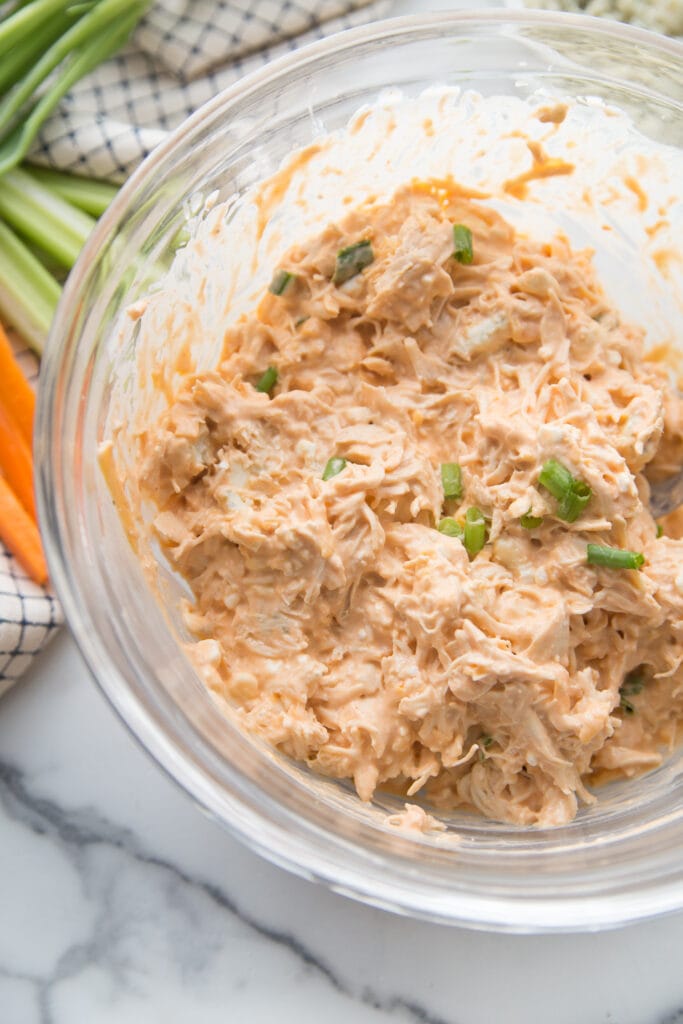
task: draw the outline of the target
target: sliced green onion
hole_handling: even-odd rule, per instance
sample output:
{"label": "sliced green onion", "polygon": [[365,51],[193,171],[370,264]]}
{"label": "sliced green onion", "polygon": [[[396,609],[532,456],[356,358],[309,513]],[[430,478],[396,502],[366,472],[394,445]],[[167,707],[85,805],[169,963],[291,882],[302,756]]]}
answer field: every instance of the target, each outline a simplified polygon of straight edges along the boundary
{"label": "sliced green onion", "polygon": [[536,529],[541,526],[544,518],[535,516],[529,512],[520,518],[520,524],[524,529],[531,530]]}
{"label": "sliced green onion", "polygon": [[539,483],[555,497],[558,503],[556,511],[557,516],[564,521],[571,523],[575,522],[590,502],[592,495],[592,490],[585,482],[573,476],[568,468],[554,458],[545,462],[539,476]]}
{"label": "sliced green onion", "polygon": [[454,247],[453,256],[459,263],[468,265],[473,263],[473,240],[471,230],[462,224],[457,224],[453,226],[453,241]]}
{"label": "sliced green onion", "polygon": [[457,463],[442,463],[440,469],[444,497],[448,499],[459,499],[462,495],[462,473],[461,466]]}
{"label": "sliced green onion", "polygon": [[645,683],[644,675],[641,667],[629,672],[625,677],[619,692],[628,696],[638,695],[643,690]]}
{"label": "sliced green onion", "polygon": [[478,741],[479,747],[478,759],[481,763],[486,760],[487,756],[486,752],[494,742],[493,737],[489,735],[485,735],[480,737]]}
{"label": "sliced green onion", "polygon": [[580,480],[574,480],[572,487],[558,504],[556,512],[557,516],[565,522],[572,523],[576,521],[588,505],[592,496],[592,490],[589,485]]}
{"label": "sliced green onion", "polygon": [[270,394],[277,383],[278,377],[278,372],[277,368],[273,366],[269,366],[263,374],[256,385],[256,389],[258,392]]}
{"label": "sliced green onion", "polygon": [[640,569],[645,561],[644,556],[640,553],[628,550],[618,549],[596,544],[587,544],[587,562],[591,565],[615,569]]}
{"label": "sliced green onion", "polygon": [[481,511],[475,507],[471,507],[466,511],[463,543],[470,557],[474,557],[484,546],[486,538],[486,525],[484,517]]}
{"label": "sliced green onion", "polygon": [[664,530],[663,526],[659,523],[657,523],[656,526],[656,535],[657,539],[661,538],[664,534]]}
{"label": "sliced green onion", "polygon": [[347,466],[347,460],[341,457],[331,457],[325,465],[322,475],[322,480],[327,481],[342,472],[342,470]]}
{"label": "sliced green onion", "polygon": [[574,480],[570,470],[558,461],[554,459],[548,459],[543,466],[539,478],[539,483],[555,497],[558,501],[562,500],[567,492],[571,490]]}
{"label": "sliced green onion", "polygon": [[620,688],[620,707],[628,714],[633,714],[635,711],[635,707],[630,698],[641,693],[644,687],[645,683],[642,667],[640,667],[627,674]]}
{"label": "sliced green onion", "polygon": [[462,539],[464,535],[464,529],[453,517],[447,517],[440,520],[437,527],[439,532],[447,536]]}
{"label": "sliced green onion", "polygon": [[633,714],[636,709],[630,698],[641,693],[645,684],[645,680],[641,666],[627,674],[619,690],[620,698],[620,707],[628,714]]}
{"label": "sliced green onion", "polygon": [[341,285],[361,272],[375,260],[370,240],[364,240],[339,250],[332,282],[336,285]]}
{"label": "sliced green onion", "polygon": [[274,275],[269,286],[269,292],[277,296],[281,296],[295,279],[296,275],[283,269],[278,269]]}

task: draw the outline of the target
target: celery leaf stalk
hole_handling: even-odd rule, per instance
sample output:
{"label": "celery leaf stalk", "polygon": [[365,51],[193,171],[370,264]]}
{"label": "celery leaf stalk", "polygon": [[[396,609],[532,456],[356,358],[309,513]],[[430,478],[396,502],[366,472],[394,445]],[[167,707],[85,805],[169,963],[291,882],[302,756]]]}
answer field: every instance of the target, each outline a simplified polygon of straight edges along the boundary
{"label": "celery leaf stalk", "polygon": [[5,321],[13,326],[31,346],[37,354],[41,354],[57,305],[61,292],[60,286],[31,252],[6,224],[0,221],[0,311]]}
{"label": "celery leaf stalk", "polygon": [[0,178],[0,215],[9,225],[52,257],[61,265],[68,268],[72,267],[95,224],[95,220],[82,211],[77,209],[17,167]]}
{"label": "celery leaf stalk", "polygon": [[32,178],[72,205],[94,217],[101,216],[113,200],[118,191],[117,187],[106,182],[87,178],[41,167],[24,165],[24,168]]}

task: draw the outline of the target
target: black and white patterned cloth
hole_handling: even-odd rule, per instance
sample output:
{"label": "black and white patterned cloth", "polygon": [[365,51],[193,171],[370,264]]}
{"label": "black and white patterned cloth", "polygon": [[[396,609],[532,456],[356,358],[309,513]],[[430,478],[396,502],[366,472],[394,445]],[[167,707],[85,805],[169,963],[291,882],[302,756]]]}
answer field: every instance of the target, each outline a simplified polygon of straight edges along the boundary
{"label": "black and white patterned cloth", "polygon": [[[34,583],[0,543],[0,696],[22,675],[29,666],[34,656],[44,645],[62,621],[61,607],[51,591]],[[10,340],[25,374],[34,386],[38,375],[38,363],[34,355],[24,348],[14,335],[10,334]]]}
{"label": "black and white patterned cloth", "polygon": [[61,609],[54,595],[33,583],[26,575],[11,556],[0,547],[0,677],[0,695],[12,685],[29,666],[34,656],[44,645],[62,621]]}
{"label": "black and white patterned cloth", "polygon": [[[75,86],[43,129],[31,158],[47,165],[93,177],[122,182],[166,134],[203,103],[248,72],[305,43],[387,14],[391,0],[166,0],[157,0],[125,49]],[[63,619],[55,595],[34,585],[0,544],[0,695],[23,673]],[[36,376],[37,365],[28,351],[19,354],[31,378]]]}
{"label": "black and white patterned cloth", "polygon": [[177,125],[202,104],[252,70],[305,43],[384,15],[391,6],[389,0],[190,0],[157,0],[125,49],[76,86],[44,128],[33,158],[43,163],[83,174],[120,181]]}

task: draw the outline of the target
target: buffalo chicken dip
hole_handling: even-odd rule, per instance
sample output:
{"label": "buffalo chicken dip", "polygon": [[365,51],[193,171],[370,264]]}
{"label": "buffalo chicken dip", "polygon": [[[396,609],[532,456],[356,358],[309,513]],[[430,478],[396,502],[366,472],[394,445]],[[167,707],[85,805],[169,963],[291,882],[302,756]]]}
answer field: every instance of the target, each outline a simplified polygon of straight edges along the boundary
{"label": "buffalo chicken dip", "polygon": [[645,356],[642,330],[623,321],[600,287],[589,251],[574,252],[563,236],[543,245],[518,234],[491,206],[448,181],[412,183],[387,202],[367,203],[286,252],[257,308],[226,332],[220,365],[213,371],[191,375],[144,441],[139,484],[158,510],[153,529],[194,595],[186,610],[191,658],[211,690],[230,703],[244,728],[326,776],[352,780],[363,801],[381,787],[441,810],[462,808],[518,825],[556,825],[572,820],[580,803],[592,802],[591,781],[653,769],[673,745],[683,708],[683,542],[665,536],[648,509],[649,480],[680,469],[683,405],[662,363]]}

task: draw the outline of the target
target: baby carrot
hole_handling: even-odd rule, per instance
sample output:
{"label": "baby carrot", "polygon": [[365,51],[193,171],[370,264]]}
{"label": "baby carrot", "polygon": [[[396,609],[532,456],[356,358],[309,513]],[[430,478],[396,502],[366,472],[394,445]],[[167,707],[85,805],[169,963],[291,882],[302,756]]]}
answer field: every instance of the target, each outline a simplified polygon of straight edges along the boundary
{"label": "baby carrot", "polygon": [[35,395],[24,375],[13,353],[8,337],[0,323],[0,401],[16,422],[26,443],[30,446],[32,442],[33,421],[35,404]]}
{"label": "baby carrot", "polygon": [[26,512],[5,479],[0,475],[0,539],[25,569],[36,583],[42,584],[46,582],[48,574],[39,533],[35,523]]}
{"label": "baby carrot", "polygon": [[35,522],[36,517],[33,484],[33,467],[31,450],[16,422],[0,400],[0,468],[7,482],[25,509]]}

